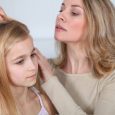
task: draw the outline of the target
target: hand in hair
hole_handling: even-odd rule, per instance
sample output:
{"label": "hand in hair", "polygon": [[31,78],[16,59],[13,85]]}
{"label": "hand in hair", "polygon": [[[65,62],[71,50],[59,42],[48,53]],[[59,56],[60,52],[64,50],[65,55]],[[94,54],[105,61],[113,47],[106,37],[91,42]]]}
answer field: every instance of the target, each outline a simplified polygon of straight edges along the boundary
{"label": "hand in hair", "polygon": [[3,21],[5,19],[3,18],[7,16],[4,10],[0,7],[0,21]]}
{"label": "hand in hair", "polygon": [[46,58],[42,55],[40,51],[36,48],[36,52],[38,59],[38,64],[39,68],[37,69],[39,69],[39,73],[42,80],[45,81],[47,81],[50,77],[51,79],[51,77],[53,74],[53,70],[52,66],[51,66]]}
{"label": "hand in hair", "polygon": [[1,6],[0,8],[0,22],[5,22],[9,20],[10,20],[12,19],[8,16],[6,14],[3,8]]}

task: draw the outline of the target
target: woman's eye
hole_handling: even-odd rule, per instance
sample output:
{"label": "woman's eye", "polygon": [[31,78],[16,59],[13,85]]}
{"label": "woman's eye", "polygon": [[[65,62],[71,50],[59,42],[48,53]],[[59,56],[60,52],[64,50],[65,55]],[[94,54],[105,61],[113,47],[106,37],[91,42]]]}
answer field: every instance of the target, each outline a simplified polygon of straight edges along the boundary
{"label": "woman's eye", "polygon": [[75,16],[79,15],[79,13],[71,12],[72,15]]}
{"label": "woman's eye", "polygon": [[59,12],[63,12],[64,8],[65,7],[61,6]]}
{"label": "woman's eye", "polygon": [[59,12],[62,12],[64,10],[60,9]]}
{"label": "woman's eye", "polygon": [[34,53],[32,54],[31,55],[32,58],[36,56],[36,53]]}

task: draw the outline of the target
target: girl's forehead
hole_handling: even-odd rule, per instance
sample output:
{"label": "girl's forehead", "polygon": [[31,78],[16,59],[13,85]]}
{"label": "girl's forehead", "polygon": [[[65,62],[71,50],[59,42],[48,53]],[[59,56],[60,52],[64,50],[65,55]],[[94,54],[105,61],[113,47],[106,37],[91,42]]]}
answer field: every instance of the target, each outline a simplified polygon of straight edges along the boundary
{"label": "girl's forehead", "polygon": [[32,50],[34,49],[33,40],[29,38],[27,39],[26,39],[22,41],[17,42],[12,46],[7,55],[10,57],[14,58],[22,55],[26,55],[31,54]]}

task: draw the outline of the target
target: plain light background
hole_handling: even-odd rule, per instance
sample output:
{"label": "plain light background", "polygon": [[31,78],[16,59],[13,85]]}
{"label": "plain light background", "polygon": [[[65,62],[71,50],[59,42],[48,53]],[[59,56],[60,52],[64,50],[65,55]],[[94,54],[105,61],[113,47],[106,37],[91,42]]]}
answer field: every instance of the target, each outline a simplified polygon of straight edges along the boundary
{"label": "plain light background", "polygon": [[[5,11],[7,15],[11,17],[20,21],[21,21],[27,25],[29,29],[34,40],[34,43],[36,47],[40,49],[40,50],[43,54],[44,55],[49,58],[51,57],[55,57],[56,55],[55,46],[54,48],[55,43],[54,38],[55,20],[60,8],[61,2],[64,0],[0,0],[0,5]],[[112,1],[115,5],[115,0],[113,0]]]}

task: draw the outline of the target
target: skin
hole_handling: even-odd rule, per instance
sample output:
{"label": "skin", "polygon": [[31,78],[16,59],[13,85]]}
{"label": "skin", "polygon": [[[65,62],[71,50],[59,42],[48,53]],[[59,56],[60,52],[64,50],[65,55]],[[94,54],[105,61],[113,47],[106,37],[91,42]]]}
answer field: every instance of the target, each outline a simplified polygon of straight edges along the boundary
{"label": "skin", "polygon": [[34,49],[33,43],[31,38],[27,38],[26,40],[19,42],[15,44],[14,45],[9,52],[6,58],[7,67],[9,72],[11,81],[13,85],[19,87],[17,86],[28,87],[34,85],[36,83],[37,69],[38,69],[37,64],[37,60],[35,52],[35,47]]}

